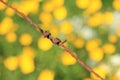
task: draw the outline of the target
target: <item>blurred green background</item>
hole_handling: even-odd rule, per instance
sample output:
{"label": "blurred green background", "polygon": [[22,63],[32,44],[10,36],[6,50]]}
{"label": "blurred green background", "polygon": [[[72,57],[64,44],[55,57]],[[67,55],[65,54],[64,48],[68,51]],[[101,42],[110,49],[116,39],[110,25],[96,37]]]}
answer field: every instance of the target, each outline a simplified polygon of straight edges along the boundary
{"label": "blurred green background", "polygon": [[[40,25],[41,29],[48,30],[54,37],[58,37],[62,40],[68,40],[65,44],[67,46],[84,62],[92,68],[96,72],[102,77],[106,80],[120,80],[120,11],[120,0],[3,0],[5,1],[13,6],[23,13],[31,18],[35,22]],[[89,72],[83,67],[77,63],[77,61],[61,48],[57,46],[52,44],[48,39],[44,38],[38,30],[37,30],[28,22],[11,9],[7,7],[0,2],[0,80],[100,80],[96,76]]]}

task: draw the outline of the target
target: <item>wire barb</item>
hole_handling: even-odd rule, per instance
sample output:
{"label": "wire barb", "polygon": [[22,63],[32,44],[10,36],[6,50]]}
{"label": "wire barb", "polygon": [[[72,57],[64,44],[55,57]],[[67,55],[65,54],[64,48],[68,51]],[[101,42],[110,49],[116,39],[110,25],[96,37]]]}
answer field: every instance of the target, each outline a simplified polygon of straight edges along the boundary
{"label": "wire barb", "polygon": [[10,5],[6,2],[2,0],[0,0],[1,4],[2,3],[8,7],[12,9],[21,16],[25,19],[37,29],[43,34],[43,36],[51,40],[52,43],[57,45],[60,46],[74,58],[77,59],[75,60],[79,62],[78,63],[84,67],[85,68],[87,68],[85,69],[97,76],[100,80],[104,80],[101,76],[94,71],[91,69],[93,68],[91,68],[87,65],[81,60],[71,51],[70,50],[69,48],[64,45],[64,44],[66,41],[66,40],[62,42],[59,38],[55,38],[51,36],[51,33],[40,28],[39,25],[33,22],[32,19],[31,19],[23,13],[18,10]]}

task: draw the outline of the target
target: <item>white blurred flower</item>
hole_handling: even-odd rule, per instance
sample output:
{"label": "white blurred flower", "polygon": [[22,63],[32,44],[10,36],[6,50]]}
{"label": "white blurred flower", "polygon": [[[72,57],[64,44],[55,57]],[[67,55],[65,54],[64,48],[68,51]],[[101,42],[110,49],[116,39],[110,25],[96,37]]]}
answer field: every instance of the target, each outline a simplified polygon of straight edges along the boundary
{"label": "white blurred flower", "polygon": [[117,28],[120,27],[120,12],[116,11],[113,12],[114,18],[114,22],[111,26],[110,29],[111,27],[111,33],[115,33]]}
{"label": "white blurred flower", "polygon": [[120,55],[116,54],[116,55],[111,56],[110,62],[111,62],[113,66],[120,66]]}
{"label": "white blurred flower", "polygon": [[94,31],[94,29],[93,31],[91,27],[90,29],[90,27],[85,25],[85,20],[84,22],[83,18],[77,17],[78,16],[75,17],[74,15],[74,17],[70,19],[70,20],[74,27],[75,32],[78,34],[83,36],[83,38],[88,39],[94,38],[96,33]]}

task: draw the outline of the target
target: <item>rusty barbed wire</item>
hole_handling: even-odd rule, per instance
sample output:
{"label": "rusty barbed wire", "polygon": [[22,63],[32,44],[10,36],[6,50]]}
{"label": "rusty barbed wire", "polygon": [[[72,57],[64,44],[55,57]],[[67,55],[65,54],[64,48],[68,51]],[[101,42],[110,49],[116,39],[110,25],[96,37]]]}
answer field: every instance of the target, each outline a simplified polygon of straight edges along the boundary
{"label": "rusty barbed wire", "polygon": [[0,0],[1,4],[2,3],[8,7],[12,9],[21,16],[25,19],[37,29],[42,33],[44,37],[49,39],[49,41],[50,39],[52,43],[56,45],[60,46],[74,58],[75,58],[77,62],[81,65],[88,71],[92,73],[97,76],[100,80],[105,80],[91,68],[87,65],[73,53],[69,48],[64,45],[64,44],[66,41],[66,40],[62,42],[59,38],[55,38],[51,36],[51,33],[40,28],[39,25],[32,21],[32,19],[31,19],[23,13],[21,12],[17,9],[13,7],[6,2],[2,0]]}

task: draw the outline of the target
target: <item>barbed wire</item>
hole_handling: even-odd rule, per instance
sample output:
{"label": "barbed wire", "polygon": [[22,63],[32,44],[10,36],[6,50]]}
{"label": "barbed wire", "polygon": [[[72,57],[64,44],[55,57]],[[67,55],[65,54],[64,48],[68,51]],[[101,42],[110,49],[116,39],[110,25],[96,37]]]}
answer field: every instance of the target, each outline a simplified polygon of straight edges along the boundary
{"label": "barbed wire", "polygon": [[77,62],[81,65],[88,71],[92,73],[97,76],[100,80],[104,80],[100,75],[95,72],[92,68],[87,65],[80,59],[73,53],[75,52],[73,52],[66,46],[63,44],[67,41],[66,40],[62,42],[59,38],[54,38],[54,37],[50,35],[52,34],[48,31],[44,30],[43,29],[39,27],[39,25],[34,22],[33,21],[33,20],[17,9],[10,5],[6,2],[2,0],[0,0],[1,4],[2,3],[8,7],[14,10],[14,11],[25,19],[37,29],[42,33],[44,37],[49,39],[53,44],[60,46],[74,58],[75,58]]}

